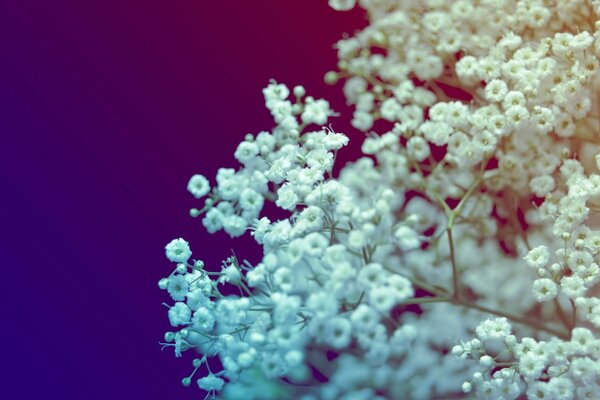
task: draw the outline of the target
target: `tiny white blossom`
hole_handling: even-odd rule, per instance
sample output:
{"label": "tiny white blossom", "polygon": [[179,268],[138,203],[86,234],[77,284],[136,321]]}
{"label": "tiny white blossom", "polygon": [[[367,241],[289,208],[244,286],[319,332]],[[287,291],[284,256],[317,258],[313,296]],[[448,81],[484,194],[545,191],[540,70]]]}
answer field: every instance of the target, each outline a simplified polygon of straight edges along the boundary
{"label": "tiny white blossom", "polygon": [[532,289],[535,299],[540,302],[543,302],[551,300],[557,296],[558,290],[556,283],[550,279],[546,278],[541,278],[534,281]]}
{"label": "tiny white blossom", "polygon": [[547,246],[541,245],[537,247],[529,251],[529,252],[524,258],[528,265],[536,269],[542,267],[546,266],[549,260],[549,252]]}
{"label": "tiny white blossom", "polygon": [[188,292],[188,283],[186,279],[183,275],[176,275],[169,278],[167,289],[172,299],[176,301],[180,301],[184,300]]}
{"label": "tiny white blossom", "polygon": [[202,307],[195,311],[191,320],[192,326],[202,332],[208,332],[212,330],[215,324],[215,318],[213,314],[207,307]]}
{"label": "tiny white blossom", "polygon": [[199,379],[198,378],[197,383],[198,387],[203,390],[208,392],[219,391],[224,387],[225,381],[222,379],[211,374],[207,376]]}
{"label": "tiny white blossom", "polygon": [[587,289],[584,284],[584,281],[580,277],[575,275],[576,276],[569,276],[561,278],[561,289],[564,294],[571,299],[575,299],[584,295]]}
{"label": "tiny white blossom", "polygon": [[176,326],[185,325],[190,322],[191,314],[191,310],[188,305],[182,302],[178,302],[168,310],[168,317],[170,322],[172,326]]}
{"label": "tiny white blossom", "polygon": [[181,238],[172,240],[165,248],[167,257],[170,261],[178,263],[185,263],[190,258],[192,253],[189,246],[188,242]]}
{"label": "tiny white blossom", "polygon": [[349,320],[345,318],[339,317],[334,317],[326,322],[325,327],[325,333],[327,340],[334,348],[339,349],[343,348],[349,345],[352,337],[352,326]]}
{"label": "tiny white blossom", "polygon": [[234,155],[237,160],[244,164],[251,162],[259,153],[259,149],[255,143],[247,141],[242,141],[238,146],[236,151]]}
{"label": "tiny white blossom", "polygon": [[487,100],[495,102],[499,102],[503,100],[508,92],[508,88],[505,82],[499,79],[494,79],[487,83],[485,90],[485,95]]}
{"label": "tiny white blossom", "polygon": [[210,186],[209,182],[207,178],[200,174],[194,174],[190,179],[187,186],[187,190],[196,198],[200,198],[208,194],[210,190]]}

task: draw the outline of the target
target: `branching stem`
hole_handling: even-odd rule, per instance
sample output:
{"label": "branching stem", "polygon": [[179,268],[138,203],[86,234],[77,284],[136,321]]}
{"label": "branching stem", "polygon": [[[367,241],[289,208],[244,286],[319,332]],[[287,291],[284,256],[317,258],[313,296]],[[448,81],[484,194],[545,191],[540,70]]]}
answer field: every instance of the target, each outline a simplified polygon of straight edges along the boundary
{"label": "branching stem", "polygon": [[444,302],[498,316],[504,317],[513,322],[522,324],[528,326],[537,330],[546,332],[556,336],[564,340],[568,340],[570,336],[569,332],[551,327],[538,320],[500,310],[495,309],[478,304],[472,301],[466,300],[448,295],[435,288],[428,286],[426,290],[436,295],[432,297],[421,297],[408,299],[402,303],[406,305],[411,304],[422,304],[440,302]]}

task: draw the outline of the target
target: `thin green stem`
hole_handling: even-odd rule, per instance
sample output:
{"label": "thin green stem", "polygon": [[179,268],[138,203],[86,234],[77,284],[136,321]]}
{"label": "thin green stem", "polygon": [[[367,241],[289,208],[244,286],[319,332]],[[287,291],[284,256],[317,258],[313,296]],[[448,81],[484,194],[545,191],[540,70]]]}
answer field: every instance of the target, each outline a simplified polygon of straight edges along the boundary
{"label": "thin green stem", "polygon": [[577,310],[575,302],[571,299],[570,300],[570,301],[572,309],[572,322],[570,332],[576,326],[577,322]]}
{"label": "thin green stem", "polygon": [[506,318],[514,322],[522,324],[554,335],[564,340],[568,340],[570,335],[566,332],[547,326],[543,322],[522,316],[499,310],[492,309],[478,304],[459,299],[452,299],[451,301],[453,304],[462,306],[466,308],[474,309]]}
{"label": "thin green stem", "polygon": [[454,298],[458,299],[459,295],[459,274],[455,258],[455,252],[453,239],[452,232],[452,228],[449,223],[449,225],[446,229],[449,243],[450,254],[452,269],[452,274],[453,294]]}
{"label": "thin green stem", "polygon": [[571,323],[568,319],[557,297],[554,298],[554,303],[556,310],[556,312],[559,318],[565,327],[566,329],[570,330],[571,328]]}
{"label": "thin green stem", "polygon": [[436,297],[425,297],[409,298],[407,299],[400,304],[405,305],[414,305],[431,303],[442,302],[449,302],[452,300],[448,297],[440,297],[434,296]]}
{"label": "thin green stem", "polygon": [[[541,321],[500,310],[493,309],[470,301],[450,296],[435,287],[428,285],[428,291],[435,295],[434,297],[426,297],[410,298],[402,302],[403,305],[416,304],[422,304],[444,302],[494,315],[504,317],[513,322],[525,325],[540,331],[543,331],[554,335],[564,340],[570,339],[570,333],[565,331],[548,326]],[[420,286],[416,284],[414,286]]]}

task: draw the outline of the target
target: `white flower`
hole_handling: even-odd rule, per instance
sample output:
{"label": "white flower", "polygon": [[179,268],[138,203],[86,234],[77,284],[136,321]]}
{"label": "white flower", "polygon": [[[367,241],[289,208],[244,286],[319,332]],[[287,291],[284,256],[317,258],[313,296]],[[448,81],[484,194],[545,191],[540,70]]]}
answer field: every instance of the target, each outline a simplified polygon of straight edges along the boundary
{"label": "white flower", "polygon": [[579,276],[573,275],[575,276],[569,276],[561,278],[561,289],[564,294],[571,299],[575,299],[584,295],[587,289],[585,286],[584,282]]}
{"label": "white flower", "polygon": [[243,164],[246,164],[252,161],[258,154],[259,150],[256,144],[252,142],[246,141],[242,141],[238,146],[235,152],[234,157]]}
{"label": "white flower", "polygon": [[205,216],[202,220],[203,225],[209,233],[214,233],[223,228],[223,219],[224,217],[220,210],[216,208],[212,208],[207,211]]}
{"label": "white flower", "polygon": [[224,387],[225,381],[221,378],[217,377],[212,374],[208,375],[208,376],[198,379],[197,382],[198,387],[203,390],[208,392],[219,391]]}
{"label": "white flower", "polygon": [[380,111],[382,118],[392,122],[398,120],[402,108],[400,104],[394,98],[390,98],[386,100],[381,104]]}
{"label": "white flower", "polygon": [[358,284],[364,289],[368,291],[373,288],[382,286],[385,282],[386,276],[385,272],[380,264],[376,263],[370,263],[361,268],[358,274]]}
{"label": "white flower", "polygon": [[504,97],[503,106],[506,111],[512,107],[523,107],[527,104],[524,96],[522,92],[516,91],[509,91]]}
{"label": "white flower", "polygon": [[571,337],[571,344],[574,345],[574,350],[580,354],[584,354],[590,351],[593,347],[598,345],[598,340],[595,338],[593,333],[589,329],[581,327],[577,327],[573,329]]}
{"label": "white flower", "polygon": [[452,127],[448,124],[444,122],[438,122],[426,121],[419,127],[419,132],[422,132],[426,139],[432,143],[438,146],[442,146],[448,142],[450,135],[453,131]]}
{"label": "white flower", "polygon": [[202,289],[197,289],[188,292],[187,297],[187,303],[191,310],[195,311],[201,307],[206,305],[210,303],[210,299],[206,296],[211,292],[206,293],[206,291]]}
{"label": "white flower", "polygon": [[309,96],[306,100],[305,108],[301,116],[301,119],[304,124],[309,124],[313,123],[318,125],[322,125],[326,123],[329,116],[333,114],[329,107],[329,103],[325,100],[321,99],[315,100]]}
{"label": "white flower", "polygon": [[407,146],[408,155],[413,159],[417,161],[421,162],[427,159],[431,153],[430,154],[430,149],[428,143],[422,137],[418,136],[412,136],[408,141],[406,146]]}
{"label": "white flower", "polygon": [[537,269],[546,266],[549,260],[549,252],[547,247],[543,245],[538,246],[538,247],[531,249],[528,253],[524,258],[528,265],[532,267]]}
{"label": "white flower", "polygon": [[228,234],[232,237],[238,237],[244,234],[247,228],[248,222],[243,218],[237,215],[229,215],[223,219],[223,228],[227,234]]}
{"label": "white flower", "polygon": [[575,270],[579,267],[583,267],[587,269],[592,264],[593,260],[593,255],[586,251],[573,251],[568,255],[567,260],[567,264],[571,270]]}
{"label": "white flower", "polygon": [[356,111],[351,122],[352,126],[362,131],[368,131],[373,125],[374,120],[372,115],[370,113],[363,111]]}
{"label": "white flower", "polygon": [[361,304],[351,313],[350,319],[356,331],[368,331],[372,328],[378,323],[379,319],[379,315],[370,307],[365,304]]}
{"label": "white flower", "polygon": [[545,366],[544,358],[537,355],[532,352],[530,352],[520,357],[519,362],[519,370],[522,375],[528,380],[532,381],[540,377]]}
{"label": "white flower", "polygon": [[215,324],[215,317],[209,309],[205,307],[200,307],[193,315],[191,322],[194,329],[197,329],[202,332],[208,332],[212,330]]}
{"label": "white flower", "polygon": [[516,128],[520,127],[523,123],[527,121],[529,117],[529,112],[525,107],[517,105],[518,106],[512,106],[506,110],[505,114],[508,122]]}
{"label": "white flower", "polygon": [[277,192],[277,196],[276,205],[286,210],[293,210],[297,205],[300,200],[299,196],[295,193],[294,186],[289,183],[285,183]]}
{"label": "white flower", "polygon": [[249,211],[258,214],[261,210],[264,204],[264,197],[256,191],[249,188],[245,188],[241,193],[239,201],[240,205],[245,211]]}
{"label": "white flower", "polygon": [[206,177],[200,174],[194,174],[188,182],[187,189],[195,198],[200,198],[208,194],[210,190],[210,186],[209,182]]}
{"label": "white flower", "polygon": [[230,264],[223,268],[222,267],[221,273],[218,280],[222,283],[228,282],[234,284],[238,284],[241,279],[241,275],[239,269],[234,265]]}
{"label": "white flower", "polygon": [[333,347],[337,349],[343,348],[349,345],[352,338],[352,325],[348,319],[341,317],[335,317],[330,319],[325,322],[325,337],[328,343]]}
{"label": "white flower", "polygon": [[396,290],[390,287],[380,286],[382,287],[371,287],[368,293],[371,306],[382,314],[388,314],[397,302],[398,297],[397,296]]}
{"label": "white flower", "polygon": [[569,137],[574,135],[575,131],[575,125],[571,116],[566,113],[562,113],[557,116],[554,124],[555,126],[555,130],[556,134],[560,137]]}
{"label": "white flower", "polygon": [[558,290],[556,283],[550,279],[546,278],[541,278],[534,281],[532,288],[533,294],[537,301],[542,302],[551,300],[557,296]]}
{"label": "white flower", "polygon": [[538,197],[544,197],[550,193],[555,188],[555,184],[553,176],[548,175],[544,175],[542,176],[538,176],[534,178],[530,181],[529,185],[533,193]]}
{"label": "white flower", "polygon": [[511,326],[507,319],[507,318],[502,317],[500,318],[489,319],[480,323],[476,329],[476,335],[481,341],[485,341],[490,339],[494,339],[503,338],[507,336],[511,333]]}
{"label": "white flower", "polygon": [[191,315],[191,310],[188,305],[182,302],[178,302],[168,310],[168,317],[171,325],[175,327],[189,323]]}
{"label": "white flower", "polygon": [[166,256],[170,261],[178,263],[185,263],[190,258],[192,253],[189,246],[188,242],[181,238],[179,238],[171,241],[165,248],[166,252]]}
{"label": "white flower", "polygon": [[304,249],[304,253],[309,256],[316,257],[320,257],[324,252],[328,246],[329,242],[327,238],[322,234],[318,232],[314,232],[308,234],[303,241],[305,246]]}
{"label": "white flower", "polygon": [[541,134],[546,134],[550,132],[554,128],[555,116],[552,110],[546,107],[542,107],[536,106],[532,115],[532,119],[535,125],[537,132]]}
{"label": "white flower", "polygon": [[283,84],[279,84],[275,81],[271,81],[267,87],[263,89],[263,94],[265,98],[267,105],[271,102],[275,102],[284,100],[288,97],[290,93],[288,87]]}
{"label": "white flower", "polygon": [[184,300],[188,292],[188,283],[186,279],[183,275],[176,275],[169,278],[167,289],[172,299],[176,301],[180,301]]}
{"label": "white flower", "polygon": [[343,134],[339,133],[332,132],[328,132],[323,140],[323,144],[324,144],[327,150],[337,150],[348,144],[349,140],[347,136]]}
{"label": "white flower", "polygon": [[318,169],[324,171],[328,171],[332,169],[333,163],[333,154],[329,152],[323,148],[319,148],[321,149],[316,149],[307,154],[306,158],[306,162],[309,167]]}
{"label": "white flower", "polygon": [[273,277],[273,282],[275,286],[283,292],[291,292],[293,288],[294,277],[291,270],[289,268],[281,267],[274,272]]}
{"label": "white flower", "polygon": [[399,302],[403,301],[408,298],[414,296],[414,290],[410,281],[407,279],[399,275],[391,275],[386,280],[386,285],[391,288],[395,290],[396,297],[396,301]]}
{"label": "white flower", "polygon": [[398,242],[399,247],[405,252],[419,248],[421,242],[415,230],[406,225],[400,225],[394,233],[394,235]]}
{"label": "white flower", "polygon": [[267,275],[266,268],[264,264],[259,264],[251,270],[247,272],[246,276],[249,287],[258,287],[266,283]]}

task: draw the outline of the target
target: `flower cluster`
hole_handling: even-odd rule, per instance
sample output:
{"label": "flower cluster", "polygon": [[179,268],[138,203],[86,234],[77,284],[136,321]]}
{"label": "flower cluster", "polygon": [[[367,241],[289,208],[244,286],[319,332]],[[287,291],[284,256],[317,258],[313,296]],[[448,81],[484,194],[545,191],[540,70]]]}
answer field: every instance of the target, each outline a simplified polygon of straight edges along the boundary
{"label": "flower cluster", "polygon": [[573,329],[568,340],[553,337],[547,341],[526,337],[519,341],[511,332],[511,325],[506,318],[496,318],[483,321],[476,329],[476,338],[455,346],[452,350],[453,354],[463,359],[471,359],[477,361],[480,369],[473,373],[471,379],[464,382],[461,387],[465,393],[475,392],[479,399],[517,399],[524,389],[528,399],[588,399],[597,397],[600,389],[598,382],[600,375],[600,342],[589,329],[578,327]]}
{"label": "flower cluster", "polygon": [[[337,154],[349,140],[326,125],[335,114],[326,100],[309,97],[302,86],[291,88],[273,81],[262,92],[276,126],[272,131],[246,136],[233,155],[242,167],[219,169],[214,186],[204,175],[193,175],[187,190],[205,205],[190,211],[212,233],[222,230],[234,238],[249,232],[263,249],[262,259],[254,264],[233,255],[224,261],[219,271],[193,258],[187,241],[177,238],[166,246],[166,257],[175,264],[172,274],[158,283],[173,298],[167,315],[174,330],[166,334],[164,346],[173,347],[177,357],[191,348],[202,356],[193,360],[194,371],[182,383],[189,386],[193,380],[209,395],[220,393],[224,398],[365,399],[405,398],[418,399],[470,396],[485,399],[516,399],[524,394],[533,399],[584,399],[600,397],[600,261],[600,172],[600,0],[547,1],[535,0],[475,0],[442,1],[358,0],[369,16],[370,26],[337,44],[339,70],[326,73],[325,82],[342,84],[347,103],[355,108],[351,126],[368,134],[362,143],[362,156],[333,173]],[[328,0],[332,8],[342,11],[356,7],[357,0]]]}
{"label": "flower cluster", "polygon": [[[264,258],[257,265],[241,262],[234,256],[225,261],[220,272],[207,271],[201,261],[190,261],[191,253],[188,243],[182,239],[171,241],[166,248],[167,258],[177,264],[172,274],[159,282],[175,302],[168,312],[171,325],[181,330],[168,333],[166,345],[174,346],[176,354],[193,347],[207,355],[200,363],[208,365],[210,356],[219,356],[223,370],[197,380],[200,387],[210,392],[223,385],[223,379],[237,383],[247,370],[259,369],[264,376],[272,378],[298,374],[314,361],[307,350],[320,347],[353,353],[357,357],[376,366],[401,360],[414,331],[411,325],[398,326],[389,316],[392,309],[415,295],[411,280],[397,272],[386,256],[396,249],[407,253],[420,247],[421,242],[410,217],[398,223],[399,205],[403,202],[389,189],[371,193],[369,203],[362,204],[355,199],[351,189],[341,181],[332,177],[332,168],[337,151],[347,143],[347,137],[328,128],[302,133],[306,126],[325,123],[332,113],[326,102],[308,97],[302,102],[302,88],[293,89],[298,101],[294,105],[287,99],[290,93],[287,86],[273,82],[264,91],[266,104],[277,124],[272,133],[262,132],[240,144],[234,155],[243,166],[238,171],[223,168],[217,172],[217,184],[211,191],[202,175],[192,177],[188,186],[191,193],[208,195],[204,208],[191,210],[194,216],[204,215],[203,224],[211,232],[222,229],[234,238],[250,229],[255,240],[264,247]],[[259,215],[266,200],[289,213],[289,217],[273,222]],[[219,284],[239,287],[240,295],[224,295],[219,288]],[[405,350],[390,345],[396,342]]]}

